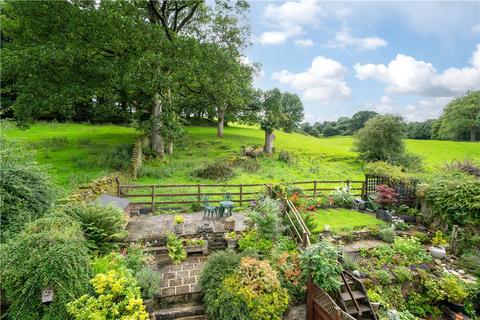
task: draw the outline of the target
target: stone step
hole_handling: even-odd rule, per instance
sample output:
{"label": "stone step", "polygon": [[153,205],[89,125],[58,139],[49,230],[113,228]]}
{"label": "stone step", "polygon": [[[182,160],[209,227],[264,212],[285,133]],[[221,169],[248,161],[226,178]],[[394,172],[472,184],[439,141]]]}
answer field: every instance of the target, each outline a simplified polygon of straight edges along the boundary
{"label": "stone step", "polygon": [[195,320],[206,319],[200,317],[204,316],[204,309],[203,305],[195,304],[184,304],[182,305],[177,305],[173,307],[168,308],[163,308],[159,310],[155,310],[153,313],[153,319],[156,320]]}

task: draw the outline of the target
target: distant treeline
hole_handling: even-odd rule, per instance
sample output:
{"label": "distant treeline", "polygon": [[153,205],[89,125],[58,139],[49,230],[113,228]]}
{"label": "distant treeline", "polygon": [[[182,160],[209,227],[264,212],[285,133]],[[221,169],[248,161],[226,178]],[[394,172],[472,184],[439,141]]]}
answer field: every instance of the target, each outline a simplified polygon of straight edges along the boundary
{"label": "distant treeline", "polygon": [[[448,103],[439,119],[431,119],[420,122],[404,122],[404,130],[406,138],[415,139],[429,139],[452,140],[470,141],[474,142],[480,140],[480,91],[472,91],[463,96],[454,99]],[[327,137],[337,135],[352,135],[364,126],[367,121],[379,115],[373,111],[359,111],[351,117],[341,117],[336,121],[315,122],[314,124],[306,123],[302,123],[299,128],[299,131],[316,137],[322,136]]]}

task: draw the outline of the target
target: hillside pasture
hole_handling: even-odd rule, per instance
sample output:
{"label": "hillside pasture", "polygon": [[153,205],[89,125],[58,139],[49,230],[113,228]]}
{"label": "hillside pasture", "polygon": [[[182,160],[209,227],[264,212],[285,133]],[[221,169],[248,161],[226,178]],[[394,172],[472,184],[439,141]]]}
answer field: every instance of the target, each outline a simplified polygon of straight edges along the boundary
{"label": "hillside pasture", "polygon": [[[53,123],[38,123],[26,130],[21,130],[9,123],[2,123],[2,133],[24,144],[25,148],[34,152],[38,162],[50,166],[51,173],[57,183],[67,191],[80,184],[121,168],[128,159],[128,152],[136,137],[141,134],[138,130],[126,126]],[[275,130],[275,154],[270,157],[261,157],[244,165],[233,165],[233,176],[219,181],[235,184],[248,183],[315,180],[362,180],[364,173],[363,164],[352,149],[353,138],[344,136],[325,138],[317,138],[296,133],[286,133]],[[174,155],[168,156],[164,159],[148,159],[140,170],[139,178],[133,182],[141,184],[181,184],[214,183],[214,181],[194,176],[194,171],[217,159],[223,162],[232,163],[241,153],[243,147],[263,144],[264,132],[252,126],[227,126],[223,140],[215,137],[215,127],[186,126],[186,138],[182,143],[177,142]],[[447,162],[468,157],[475,160],[480,160],[480,143],[421,140],[404,140],[408,150],[423,157],[427,175]],[[278,159],[279,151],[287,151],[291,156],[291,161],[286,163]]]}

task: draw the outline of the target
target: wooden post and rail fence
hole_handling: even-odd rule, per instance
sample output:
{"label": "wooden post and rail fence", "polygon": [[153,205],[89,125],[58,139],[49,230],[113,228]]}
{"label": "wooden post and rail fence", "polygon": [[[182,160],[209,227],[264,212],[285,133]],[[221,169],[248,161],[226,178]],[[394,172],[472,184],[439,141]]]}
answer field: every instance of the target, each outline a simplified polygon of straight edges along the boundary
{"label": "wooden post and rail fence", "polygon": [[[209,197],[209,202],[213,203],[221,201],[224,194],[229,193],[233,197],[232,201],[240,206],[248,204],[255,199],[258,194],[264,193],[266,185],[273,185],[273,183],[254,183],[250,184],[154,184],[150,185],[128,184],[118,184],[117,189],[117,196],[130,199],[132,203],[138,205],[149,206],[154,211],[156,207],[161,207],[167,205],[179,205],[200,204],[204,196]],[[299,181],[284,183],[284,185],[301,187],[306,195],[315,198],[322,193],[335,191],[337,187],[346,187],[351,191],[353,196],[359,196],[363,197],[365,192],[364,181],[356,180],[314,180],[310,181]]]}

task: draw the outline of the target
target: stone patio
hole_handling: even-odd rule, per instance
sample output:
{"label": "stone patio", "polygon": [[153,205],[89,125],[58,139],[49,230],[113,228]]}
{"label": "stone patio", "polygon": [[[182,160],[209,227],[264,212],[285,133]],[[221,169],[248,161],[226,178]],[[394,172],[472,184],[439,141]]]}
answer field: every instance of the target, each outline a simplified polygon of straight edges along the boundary
{"label": "stone patio", "polygon": [[[158,215],[135,215],[131,217],[127,227],[129,234],[127,241],[132,242],[145,240],[147,241],[166,237],[166,234],[174,231],[174,216],[177,214],[162,214]],[[203,212],[198,212],[196,213],[189,213],[181,214],[185,219],[184,228],[182,236],[187,236],[196,235],[202,232],[198,229],[206,227],[209,228],[211,233],[221,233],[225,232],[223,223],[226,218],[203,218]],[[245,215],[240,212],[236,212],[231,215],[235,220],[235,231],[240,232],[245,230]]]}
{"label": "stone patio", "polygon": [[198,281],[201,270],[207,258],[202,256],[190,256],[187,260],[180,264],[176,265],[170,265],[163,267],[160,271],[162,280],[161,281],[161,297],[167,297],[177,295],[192,294],[201,292]]}

